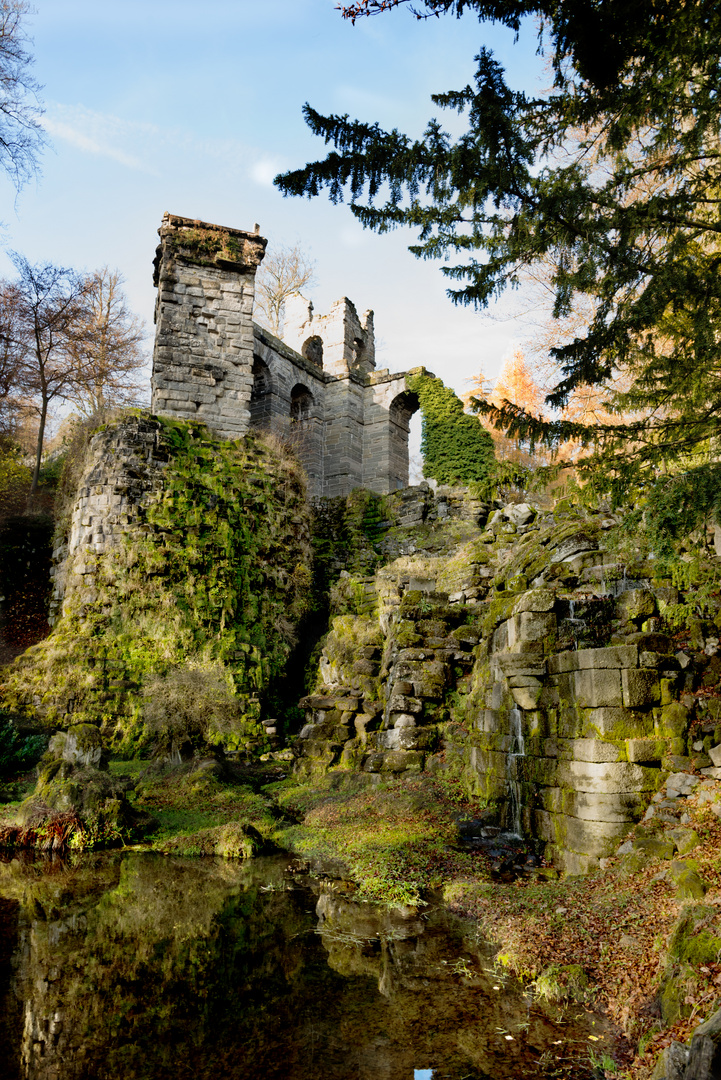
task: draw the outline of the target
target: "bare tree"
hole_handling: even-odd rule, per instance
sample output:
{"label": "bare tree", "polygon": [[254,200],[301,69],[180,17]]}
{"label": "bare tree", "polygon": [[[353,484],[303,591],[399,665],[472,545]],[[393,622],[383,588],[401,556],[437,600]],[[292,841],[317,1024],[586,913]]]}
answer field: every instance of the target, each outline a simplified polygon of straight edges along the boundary
{"label": "bare tree", "polygon": [[123,279],[118,271],[112,271],[106,266],[86,278],[83,323],[76,326],[70,344],[75,363],[75,377],[66,394],[84,416],[90,416],[111,407],[136,404],[142,396],[145,381],[138,378],[138,372],[147,363],[148,357],[144,349],[145,329],[143,321],[129,310],[122,288]]}
{"label": "bare tree", "polygon": [[18,190],[38,172],[38,154],[47,140],[40,121],[43,110],[39,98],[40,87],[29,72],[34,61],[28,49],[30,41],[21,22],[30,9],[26,0],[0,0],[0,165],[9,176]]}
{"label": "bare tree", "polygon": [[24,325],[19,317],[19,291],[14,283],[0,282],[0,437],[13,438],[32,406],[28,399],[28,371],[27,358],[30,342]]}
{"label": "bare tree", "polygon": [[291,295],[314,283],[314,271],[315,263],[307,259],[300,246],[296,244],[292,246],[278,245],[271,248],[262,262],[256,278],[256,295],[255,318],[277,336],[282,334],[285,301]]}
{"label": "bare tree", "polygon": [[16,316],[19,332],[28,343],[24,367],[23,381],[33,398],[38,416],[38,430],[35,465],[30,494],[34,494],[37,488],[49,408],[54,399],[68,399],[76,388],[79,373],[76,356],[78,334],[83,334],[87,321],[87,300],[90,279],[81,278],[74,271],[49,264],[32,266],[21,254],[12,253],[11,258],[18,271]]}

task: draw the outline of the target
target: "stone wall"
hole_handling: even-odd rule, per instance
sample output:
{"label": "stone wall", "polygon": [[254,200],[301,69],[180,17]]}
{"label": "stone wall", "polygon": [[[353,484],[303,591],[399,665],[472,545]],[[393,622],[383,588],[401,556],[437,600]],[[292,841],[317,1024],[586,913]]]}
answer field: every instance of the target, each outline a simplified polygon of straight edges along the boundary
{"label": "stone wall", "polygon": [[285,342],[252,321],[256,271],[263,257],[266,243],[259,235],[165,214],[155,264],[155,280],[158,290],[151,404],[156,414],[201,421],[222,438],[237,438],[251,429],[269,431],[291,444],[307,471],[311,496],[336,496],[361,486],[383,493],[407,486],[409,419],[419,406],[416,397],[406,391],[405,375],[375,370],[373,311],[359,315],[347,297],[336,302],[327,315],[316,314],[310,302],[298,294],[287,300]]}
{"label": "stone wall", "polygon": [[110,566],[112,557],[141,525],[143,510],[147,500],[162,489],[164,471],[168,461],[168,448],[160,423],[151,418],[133,417],[126,421],[107,427],[92,438],[78,483],[77,491],[68,508],[66,529],[59,529],[53,555],[50,624],[54,625],[62,613],[66,597],[79,609],[94,604],[97,598],[97,576],[100,565]]}
{"label": "stone wall", "polygon": [[511,505],[488,516],[488,509],[463,493],[440,488],[437,493],[411,488],[397,496],[382,547],[388,563],[365,580],[342,579],[334,594],[336,615],[321,658],[317,691],[302,701],[308,716],[297,747],[299,773],[307,775],[337,767],[382,774],[425,771],[459,780],[469,793],[485,801],[500,826],[534,841],[548,860],[567,873],[586,872],[612,853],[633,823],[643,816],[649,801],[670,771],[685,767],[689,713],[683,701],[685,658],[675,656],[671,640],[659,631],[658,606],[672,590],[659,586],[657,597],[646,579],[634,579],[604,548],[604,530],[614,523],[607,515],[559,515]]}
{"label": "stone wall", "polygon": [[249,427],[249,405],[253,383],[253,335],[252,324],[255,272],[262,259],[267,241],[256,234],[165,214],[159,233],[161,241],[156,254],[154,282],[158,290],[155,315],[156,329],[152,382],[152,409],[156,413],[203,421],[214,433],[226,438],[239,438]]}

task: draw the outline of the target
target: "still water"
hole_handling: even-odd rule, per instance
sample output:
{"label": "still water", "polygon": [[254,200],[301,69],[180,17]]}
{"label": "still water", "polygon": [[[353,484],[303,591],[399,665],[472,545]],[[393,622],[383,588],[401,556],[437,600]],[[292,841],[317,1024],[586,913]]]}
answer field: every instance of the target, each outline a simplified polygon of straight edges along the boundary
{"label": "still water", "polygon": [[387,911],[354,902],[341,883],[310,880],[285,855],[248,862],[170,858],[141,851],[59,859],[17,858],[0,862],[0,1076],[5,1080],[275,1080],[501,1080],[589,1076],[587,1047],[607,1038],[602,1021],[582,1008],[543,1007],[493,971],[492,954],[470,925],[431,905],[421,913]]}

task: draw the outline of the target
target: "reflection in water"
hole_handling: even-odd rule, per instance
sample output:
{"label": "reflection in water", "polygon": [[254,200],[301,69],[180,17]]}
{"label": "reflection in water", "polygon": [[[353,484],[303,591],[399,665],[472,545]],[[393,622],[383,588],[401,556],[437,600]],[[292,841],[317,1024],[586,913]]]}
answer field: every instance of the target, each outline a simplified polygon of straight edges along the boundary
{"label": "reflection in water", "polygon": [[0,1057],[7,1080],[191,1080],[274,1080],[507,1080],[518,1077],[585,1076],[568,1058],[586,1042],[581,1025],[591,1023],[580,1008],[574,1036],[568,1022],[556,1023],[511,986],[489,976],[489,955],[468,927],[439,910],[391,912],[352,902],[339,883],[310,882],[290,873],[287,857],[238,862],[166,858],[150,853],[129,852],[52,860],[14,860],[0,865]]}

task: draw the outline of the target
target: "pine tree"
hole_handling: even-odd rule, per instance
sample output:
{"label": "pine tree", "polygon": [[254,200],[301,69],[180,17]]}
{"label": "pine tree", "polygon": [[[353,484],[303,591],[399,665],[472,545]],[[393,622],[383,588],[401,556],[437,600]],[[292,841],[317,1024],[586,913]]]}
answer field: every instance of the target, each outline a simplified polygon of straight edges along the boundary
{"label": "pine tree", "polygon": [[[432,118],[420,140],[341,116],[323,116],[306,104],[305,115],[311,130],[335,148],[323,159],[275,179],[285,194],[315,196],[325,189],[335,203],[349,191],[352,211],[364,226],[383,232],[398,226],[414,226],[420,235],[410,250],[420,258],[442,258],[452,301],[483,308],[526,270],[546,261],[553,267],[554,317],[565,318],[579,301],[590,308],[583,332],[550,350],[560,375],[547,396],[548,417],[540,418],[513,404],[499,410],[484,402],[478,408],[504,425],[507,437],[554,448],[571,441],[588,450],[582,463],[597,489],[667,507],[657,520],[672,521],[668,508],[693,493],[692,513],[684,512],[684,529],[721,512],[721,466],[716,462],[721,404],[721,196],[721,54],[721,6],[706,0],[681,4],[667,0],[557,0],[554,4],[507,0],[426,0],[421,14],[476,12],[480,19],[496,19],[523,32],[522,15],[541,16],[543,37],[553,52],[555,86],[549,95],[533,98],[509,88],[501,66],[485,48],[479,51],[473,84],[433,96],[434,105],[464,114],[467,130],[455,140]],[[583,422],[561,415],[574,396],[596,387],[607,387],[609,416],[602,422]],[[392,6],[401,0],[358,0],[346,13],[353,17]]]}

